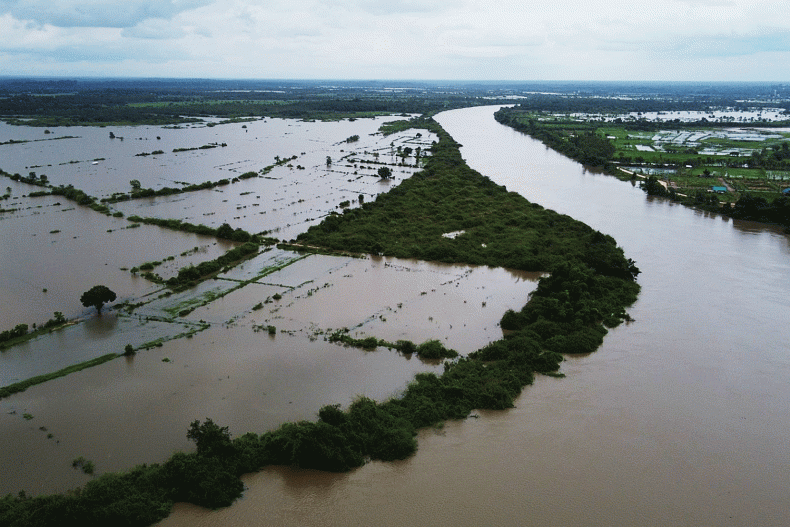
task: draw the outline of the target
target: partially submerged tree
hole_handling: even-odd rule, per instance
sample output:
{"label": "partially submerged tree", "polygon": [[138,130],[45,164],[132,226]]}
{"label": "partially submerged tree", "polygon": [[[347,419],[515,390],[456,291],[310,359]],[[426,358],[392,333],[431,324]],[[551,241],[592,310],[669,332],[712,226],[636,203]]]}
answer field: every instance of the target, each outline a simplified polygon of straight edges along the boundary
{"label": "partially submerged tree", "polygon": [[117,296],[115,292],[103,285],[97,285],[82,294],[80,298],[81,303],[86,307],[94,306],[99,314],[101,314],[101,310],[104,304],[115,300]]}

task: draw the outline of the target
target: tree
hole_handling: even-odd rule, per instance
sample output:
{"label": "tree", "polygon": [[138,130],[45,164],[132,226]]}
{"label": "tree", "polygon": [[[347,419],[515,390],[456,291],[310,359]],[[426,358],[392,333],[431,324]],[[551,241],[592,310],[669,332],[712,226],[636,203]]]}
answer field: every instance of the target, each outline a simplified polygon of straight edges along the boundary
{"label": "tree", "polygon": [[380,167],[378,170],[378,175],[383,179],[388,179],[392,178],[392,172],[390,168],[388,167]]}
{"label": "tree", "polygon": [[327,156],[326,159],[326,166],[329,167],[332,165],[332,158],[329,156]]}
{"label": "tree", "polygon": [[232,455],[235,450],[227,427],[221,427],[213,422],[209,417],[203,424],[198,420],[192,421],[186,437],[197,444],[197,454],[205,456],[225,456]]}
{"label": "tree", "polygon": [[114,301],[117,297],[115,292],[103,285],[97,285],[82,294],[80,298],[81,303],[86,307],[94,306],[99,314],[101,314],[101,309],[105,303]]}
{"label": "tree", "polygon": [[228,239],[232,239],[234,233],[234,229],[227,223],[223,223],[217,230],[216,234],[218,238]]}
{"label": "tree", "polygon": [[134,180],[130,180],[130,184],[133,190],[140,190],[141,188],[141,184],[139,180],[133,179]]}

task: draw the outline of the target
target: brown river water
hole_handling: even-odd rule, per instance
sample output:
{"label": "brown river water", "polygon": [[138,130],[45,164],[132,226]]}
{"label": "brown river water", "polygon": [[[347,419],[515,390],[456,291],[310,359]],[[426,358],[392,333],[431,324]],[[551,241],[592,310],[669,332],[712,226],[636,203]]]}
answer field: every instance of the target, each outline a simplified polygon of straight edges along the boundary
{"label": "brown river water", "polygon": [[[446,111],[437,119],[459,143],[470,166],[530,200],[569,215],[613,236],[640,268],[641,297],[629,311],[636,321],[611,331],[596,354],[566,359],[562,367],[565,379],[540,378],[519,397],[516,408],[501,412],[476,412],[473,418],[420,432],[418,453],[397,463],[372,463],[344,475],[275,467],[245,477],[245,496],[230,508],[211,512],[181,503],[161,525],[532,525],[785,525],[790,524],[790,343],[790,244],[787,237],[771,227],[742,223],[648,198],[630,184],[592,172],[494,121],[492,107]],[[165,342],[163,346],[40,385],[0,402],[0,494],[24,488],[34,493],[59,491],[85,483],[87,477],[71,469],[70,461],[80,455],[95,461],[98,473],[166,459],[173,451],[191,448],[184,434],[191,420],[210,417],[236,434],[272,429],[285,421],[313,418],[322,404],[347,404],[360,394],[381,400],[397,394],[416,373],[438,367],[382,348],[373,353],[329,344],[322,339],[329,328],[350,327],[354,334],[419,341],[438,337],[464,354],[502,335],[496,324],[504,310],[522,306],[538,277],[501,270],[386,259],[329,258],[312,256],[253,282],[191,313],[183,323],[207,320],[212,327],[190,338]],[[166,330],[143,320],[166,306],[151,304],[137,321],[109,314],[7,358],[23,378],[29,352],[48,365],[61,342],[66,353],[92,346],[118,352],[124,342],[149,328],[152,335]],[[336,173],[335,200],[369,191],[364,186],[344,190],[350,176],[321,166],[326,155],[341,156],[342,141],[358,129],[344,125],[320,140],[321,148],[304,148],[301,142],[273,150],[285,154],[307,151],[312,160],[306,172],[327,180]],[[267,253],[205,286],[207,290],[250,279],[280,255]],[[208,242],[178,237],[139,261],[169,256],[194,246],[217,252]],[[130,258],[118,258],[106,266],[131,297],[148,291],[117,269]],[[228,145],[241,144],[250,134],[234,124]],[[302,181],[297,171],[288,171],[275,191]],[[188,141],[179,135],[174,146],[205,144],[203,135]],[[283,298],[257,311],[251,307],[277,293]],[[334,205],[305,200],[304,213]],[[33,231],[51,243],[48,223]],[[256,327],[270,324],[279,329],[273,338]],[[174,199],[150,205],[177,211]],[[243,171],[248,154],[241,151],[233,156]],[[98,150],[81,158],[108,157]],[[185,203],[183,220],[195,215]],[[210,195],[213,206],[228,197]]]}
{"label": "brown river water", "polygon": [[736,222],[649,198],[629,184],[592,172],[494,121],[492,108],[474,108],[441,113],[437,120],[463,146],[462,153],[473,168],[544,206],[571,215],[612,236],[640,266],[641,297],[630,311],[636,321],[611,331],[596,354],[568,358],[561,368],[567,379],[540,378],[522,394],[513,410],[488,413],[421,433],[418,453],[404,462],[371,464],[350,473],[339,475],[275,468],[245,477],[246,497],[228,509],[208,511],[180,503],[162,526],[209,525],[466,525],[706,525],[781,526],[790,523],[790,329],[790,245],[787,237],[771,227]]}

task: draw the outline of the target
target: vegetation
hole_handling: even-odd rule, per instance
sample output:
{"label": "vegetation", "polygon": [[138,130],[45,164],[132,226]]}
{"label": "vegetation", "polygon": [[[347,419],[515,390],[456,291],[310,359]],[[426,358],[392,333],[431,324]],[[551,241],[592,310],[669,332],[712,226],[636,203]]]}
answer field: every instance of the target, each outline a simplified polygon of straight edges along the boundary
{"label": "vegetation", "polygon": [[[224,117],[224,122],[243,122],[264,117],[319,120],[351,119],[396,114],[434,112],[445,108],[466,106],[479,103],[474,89],[463,95],[451,95],[442,87],[427,87],[419,91],[398,93],[387,90],[378,91],[351,85],[330,88],[307,82],[286,86],[279,82],[255,81],[180,81],[174,84],[163,81],[152,83],[141,81],[106,82],[101,80],[83,80],[68,87],[48,85],[46,81],[40,83],[13,80],[0,83],[0,113],[9,123],[44,127],[67,126],[148,125],[177,124],[202,121],[202,117]],[[481,87],[477,92],[483,96],[488,91]]]}
{"label": "vegetation", "polygon": [[39,325],[33,324],[33,330],[29,332],[29,326],[26,324],[18,324],[13,329],[0,332],[0,352],[22,342],[31,339],[59,328],[68,323],[62,312],[54,312],[54,317]]}
{"label": "vegetation", "polygon": [[81,295],[80,300],[84,307],[88,307],[92,306],[96,308],[99,315],[101,314],[101,310],[104,304],[114,301],[116,298],[116,293],[103,285],[96,285]]}
{"label": "vegetation", "polygon": [[[691,206],[726,214],[734,218],[773,223],[790,228],[790,198],[779,193],[790,185],[790,172],[781,172],[790,169],[790,148],[785,137],[758,148],[753,143],[738,143],[719,138],[706,140],[709,147],[717,143],[723,148],[720,154],[701,153],[697,148],[679,145],[667,145],[660,151],[634,150],[635,145],[651,146],[652,141],[641,138],[640,132],[653,130],[650,137],[659,129],[657,123],[644,120],[611,122],[594,118],[583,120],[537,114],[522,107],[500,109],[495,115],[498,121],[541,141],[551,148],[585,165],[599,167],[609,174],[622,178],[637,179],[632,170],[658,170],[665,174],[663,181],[652,175],[645,178],[641,185],[648,195],[664,196]],[[733,125],[729,122],[717,123],[706,120],[696,123],[669,123],[672,127],[698,129]],[[752,152],[746,157],[742,157],[734,147],[748,147]],[[739,123],[739,126],[766,126],[765,122]],[[720,195],[712,193],[714,185],[727,190]],[[629,171],[620,168],[628,165]]]}
{"label": "vegetation", "polygon": [[134,223],[142,223],[152,225],[156,225],[164,228],[203,235],[212,236],[238,242],[271,245],[278,241],[271,238],[263,238],[252,234],[240,228],[233,229],[229,224],[224,223],[218,228],[214,228],[199,224],[197,225],[175,219],[165,219],[149,217],[142,217],[135,215],[127,216],[127,220]]}
{"label": "vegetation", "polygon": [[192,265],[179,269],[177,276],[171,278],[166,281],[167,285],[172,288],[180,288],[192,285],[207,276],[215,274],[219,272],[225,267],[236,263],[253,255],[257,255],[259,250],[259,246],[251,242],[247,242],[228,251],[216,259],[202,262],[196,266]]}
{"label": "vegetation", "polygon": [[115,359],[118,355],[114,353],[110,353],[100,357],[84,362],[64,368],[55,372],[44,375],[37,376],[0,388],[0,399],[7,397],[15,393],[21,392],[32,386],[39,384],[88,368],[102,364],[107,361]]}
{"label": "vegetation", "polygon": [[405,354],[417,353],[422,359],[441,359],[458,357],[458,353],[454,350],[448,349],[438,340],[429,340],[417,346],[413,342],[406,340],[400,340],[394,343],[371,336],[358,339],[351,337],[347,328],[332,332],[327,340],[330,342],[339,342],[344,344],[369,350],[373,350],[380,346],[395,349]]}

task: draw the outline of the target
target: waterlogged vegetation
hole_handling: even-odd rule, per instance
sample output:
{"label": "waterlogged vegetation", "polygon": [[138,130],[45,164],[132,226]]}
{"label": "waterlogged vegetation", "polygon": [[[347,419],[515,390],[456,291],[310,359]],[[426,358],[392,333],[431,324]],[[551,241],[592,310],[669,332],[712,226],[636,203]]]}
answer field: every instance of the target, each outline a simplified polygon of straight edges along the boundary
{"label": "waterlogged vegetation", "polygon": [[29,324],[17,324],[14,328],[0,332],[0,352],[15,345],[65,326],[68,322],[62,312],[54,312],[54,317],[39,325],[33,323],[31,332]]}
{"label": "waterlogged vegetation", "polygon": [[458,357],[458,352],[452,349],[447,349],[442,342],[436,339],[431,339],[419,345],[415,345],[412,341],[406,340],[399,340],[396,342],[391,342],[371,336],[362,338],[355,338],[349,335],[349,328],[343,328],[332,333],[327,340],[330,342],[337,342],[369,350],[373,350],[380,346],[392,349],[396,349],[405,355],[409,355],[415,353],[422,359],[442,359]]}
{"label": "waterlogged vegetation", "polygon": [[32,377],[23,381],[5,386],[0,388],[0,399],[5,398],[13,394],[24,391],[28,388],[51,380],[71,374],[84,369],[94,367],[114,359],[120,355],[113,353],[109,353],[88,361],[70,366],[48,374]]}

